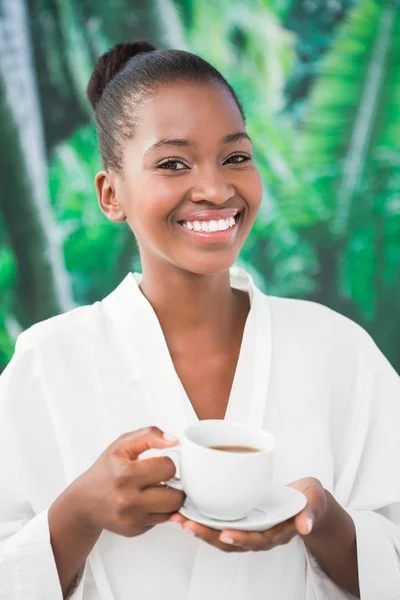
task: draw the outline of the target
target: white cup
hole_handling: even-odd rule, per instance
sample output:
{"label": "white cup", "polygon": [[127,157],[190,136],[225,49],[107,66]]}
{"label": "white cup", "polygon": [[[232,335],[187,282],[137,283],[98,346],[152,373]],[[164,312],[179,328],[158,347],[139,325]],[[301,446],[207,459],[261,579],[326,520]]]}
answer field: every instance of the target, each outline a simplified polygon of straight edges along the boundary
{"label": "white cup", "polygon": [[[170,487],[183,490],[202,514],[213,519],[233,521],[243,518],[265,499],[272,484],[272,455],[275,445],[275,441],[272,435],[266,431],[241,424],[222,420],[203,420],[186,428],[180,446],[165,450],[161,454],[173,458],[174,453],[179,456],[176,466],[180,477],[166,482]],[[256,448],[258,451],[240,452],[219,450],[211,448],[213,446],[242,446]]]}

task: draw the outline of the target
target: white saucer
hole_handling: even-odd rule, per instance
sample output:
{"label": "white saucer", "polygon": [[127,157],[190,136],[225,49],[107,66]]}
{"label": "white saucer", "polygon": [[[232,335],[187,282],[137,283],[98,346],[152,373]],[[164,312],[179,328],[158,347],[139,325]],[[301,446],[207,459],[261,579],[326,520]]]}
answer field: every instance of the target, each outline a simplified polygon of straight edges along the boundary
{"label": "white saucer", "polygon": [[283,486],[274,488],[270,493],[268,498],[262,505],[255,509],[245,518],[235,521],[223,521],[214,519],[207,517],[200,513],[196,507],[190,499],[186,498],[185,502],[180,511],[183,516],[213,529],[220,530],[229,529],[247,531],[265,531],[289,519],[297,514],[304,509],[307,503],[307,499],[302,493],[295,489],[290,487]]}

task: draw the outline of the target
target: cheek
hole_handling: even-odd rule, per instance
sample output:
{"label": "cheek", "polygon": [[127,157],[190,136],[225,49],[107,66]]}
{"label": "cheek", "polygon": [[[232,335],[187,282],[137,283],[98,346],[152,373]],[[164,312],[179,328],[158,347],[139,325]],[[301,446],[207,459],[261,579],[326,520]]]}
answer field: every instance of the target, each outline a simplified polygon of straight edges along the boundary
{"label": "cheek", "polygon": [[263,194],[263,186],[261,178],[256,168],[246,175],[248,176],[243,180],[242,184],[238,190],[240,194],[245,200],[248,205],[250,212],[253,213],[257,212],[260,206],[262,200]]}
{"label": "cheek", "polygon": [[263,195],[263,185],[262,180],[260,174],[256,170],[254,185],[254,193],[256,200],[256,204],[259,206],[261,203]]}
{"label": "cheek", "polygon": [[135,190],[130,194],[129,207],[128,206],[129,213],[127,215],[134,228],[140,230],[157,228],[158,225],[165,225],[165,221],[170,212],[176,207],[176,194],[172,187],[164,182],[144,179],[140,183],[140,185],[135,184]]}

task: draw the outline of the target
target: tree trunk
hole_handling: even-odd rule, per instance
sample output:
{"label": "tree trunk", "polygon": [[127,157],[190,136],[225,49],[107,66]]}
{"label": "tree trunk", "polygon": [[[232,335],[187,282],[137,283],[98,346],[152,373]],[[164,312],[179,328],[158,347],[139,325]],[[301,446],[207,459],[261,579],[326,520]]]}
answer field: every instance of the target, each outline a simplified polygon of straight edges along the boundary
{"label": "tree trunk", "polygon": [[2,143],[0,149],[0,208],[9,241],[15,255],[17,267],[16,313],[23,327],[74,307],[67,271],[64,265],[61,234],[53,216],[48,190],[46,161],[42,121],[31,51],[24,0],[0,0],[0,127],[2,134]]}
{"label": "tree trunk", "polygon": [[173,0],[111,0],[107,3],[96,0],[27,0],[34,58],[37,68],[38,88],[41,101],[47,150],[49,155],[57,144],[70,136],[73,131],[89,122],[90,114],[85,98],[85,89],[90,69],[98,56],[107,50],[115,43],[130,40],[145,39],[158,47],[176,47],[185,48],[184,33]]}
{"label": "tree trunk", "polygon": [[[56,0],[27,0],[29,12],[28,25],[31,39],[33,59],[36,69],[37,86],[41,105],[47,155],[50,156],[55,146],[69,137],[75,130],[89,122],[89,113],[82,105],[81,94],[76,94],[74,74],[81,72],[81,66],[77,64],[70,65],[69,56],[66,47],[64,28],[60,20]],[[81,33],[85,31],[83,22],[80,28]]]}

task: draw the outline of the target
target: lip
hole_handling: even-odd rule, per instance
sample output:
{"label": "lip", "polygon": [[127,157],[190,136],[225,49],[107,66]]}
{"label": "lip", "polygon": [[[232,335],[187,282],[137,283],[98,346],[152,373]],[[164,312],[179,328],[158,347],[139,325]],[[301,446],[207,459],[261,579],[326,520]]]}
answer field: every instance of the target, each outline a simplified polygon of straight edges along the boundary
{"label": "lip", "polygon": [[220,209],[206,209],[193,212],[181,216],[178,220],[179,223],[186,221],[209,221],[213,220],[226,219],[230,217],[234,217],[240,212],[241,212],[239,208],[222,208]]}

